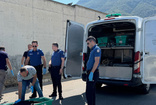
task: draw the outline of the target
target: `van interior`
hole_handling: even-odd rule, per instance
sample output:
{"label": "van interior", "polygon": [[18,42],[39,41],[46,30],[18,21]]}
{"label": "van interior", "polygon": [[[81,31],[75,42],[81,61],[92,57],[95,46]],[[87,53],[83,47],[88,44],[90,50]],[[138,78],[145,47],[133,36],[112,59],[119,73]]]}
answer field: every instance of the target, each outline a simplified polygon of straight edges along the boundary
{"label": "van interior", "polygon": [[[97,25],[92,26],[88,31],[88,36],[94,36],[97,40],[98,45],[101,49],[102,52],[101,57],[100,68],[99,66],[100,78],[103,79],[128,80],[128,81],[132,79],[133,68],[134,60],[134,51],[136,28],[134,23],[130,22],[111,22],[113,23],[108,23]],[[88,48],[88,52],[87,54],[89,55],[90,50]]]}

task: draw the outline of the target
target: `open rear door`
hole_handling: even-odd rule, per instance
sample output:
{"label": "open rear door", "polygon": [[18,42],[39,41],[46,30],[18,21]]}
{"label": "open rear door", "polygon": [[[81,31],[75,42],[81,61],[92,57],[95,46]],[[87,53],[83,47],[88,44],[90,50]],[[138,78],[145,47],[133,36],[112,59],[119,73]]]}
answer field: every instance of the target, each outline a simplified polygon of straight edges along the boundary
{"label": "open rear door", "polygon": [[143,28],[144,44],[144,50],[145,54],[144,52],[143,69],[143,75],[142,82],[145,84],[156,84],[156,17],[151,17],[153,18],[145,19],[143,22]]}
{"label": "open rear door", "polygon": [[81,24],[68,20],[67,23],[67,28],[66,39],[65,54],[66,58],[65,63],[65,67],[64,71],[65,77],[70,76],[75,77],[79,77],[81,76],[82,60],[83,43],[84,31],[84,26]]}

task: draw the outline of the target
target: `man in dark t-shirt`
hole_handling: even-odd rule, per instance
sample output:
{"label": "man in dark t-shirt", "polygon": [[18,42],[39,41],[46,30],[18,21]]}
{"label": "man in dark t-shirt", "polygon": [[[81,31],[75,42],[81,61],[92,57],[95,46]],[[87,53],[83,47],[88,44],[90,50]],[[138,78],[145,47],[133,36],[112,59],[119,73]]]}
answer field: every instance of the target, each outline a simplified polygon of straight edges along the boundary
{"label": "man in dark t-shirt", "polygon": [[14,75],[10,61],[8,57],[8,55],[5,51],[5,47],[0,47],[0,101],[2,98],[2,92],[5,80],[6,76],[7,66],[8,64],[9,69],[10,69],[13,76],[14,76]]}
{"label": "man in dark t-shirt", "polygon": [[[28,51],[32,49],[32,45],[30,44],[28,44],[28,50],[24,52],[23,57],[22,55],[21,66],[21,67],[25,66],[22,64],[25,64],[26,58],[27,60]],[[29,66],[30,64],[30,60],[28,64]]]}

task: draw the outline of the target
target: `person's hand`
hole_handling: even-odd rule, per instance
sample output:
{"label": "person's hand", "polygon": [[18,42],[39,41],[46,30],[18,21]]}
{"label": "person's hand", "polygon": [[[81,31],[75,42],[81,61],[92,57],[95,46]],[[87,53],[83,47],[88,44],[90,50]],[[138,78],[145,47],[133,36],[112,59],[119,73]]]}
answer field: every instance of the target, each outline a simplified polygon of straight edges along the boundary
{"label": "person's hand", "polygon": [[93,81],[93,72],[90,72],[89,76],[88,80],[89,78],[89,81]]}
{"label": "person's hand", "polygon": [[33,94],[34,91],[34,87],[32,86],[31,85],[30,89]]}
{"label": "person's hand", "polygon": [[62,67],[60,70],[60,75],[62,75],[63,71]]}
{"label": "person's hand", "polygon": [[11,70],[12,75],[14,76],[13,70]]}
{"label": "person's hand", "polygon": [[19,100],[15,101],[15,104],[19,103],[21,100],[22,99],[17,99]]}
{"label": "person's hand", "polygon": [[24,65],[21,65],[21,67],[24,67]]}
{"label": "person's hand", "polygon": [[46,68],[43,68],[43,75],[47,74],[46,73]]}
{"label": "person's hand", "polygon": [[51,64],[49,64],[49,67],[51,67]]}

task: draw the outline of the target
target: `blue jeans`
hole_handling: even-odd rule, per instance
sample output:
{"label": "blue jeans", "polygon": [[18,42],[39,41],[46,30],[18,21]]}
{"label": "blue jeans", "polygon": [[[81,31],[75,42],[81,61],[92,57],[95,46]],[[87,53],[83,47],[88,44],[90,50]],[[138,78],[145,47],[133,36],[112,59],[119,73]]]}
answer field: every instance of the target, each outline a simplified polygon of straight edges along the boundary
{"label": "blue jeans", "polygon": [[[31,82],[32,84],[33,80],[33,77],[32,79],[26,80],[22,80],[22,91],[21,100],[24,101],[25,100],[25,96],[26,88],[30,83]],[[43,94],[39,84],[39,82],[37,78],[36,81],[34,85],[34,87],[38,93],[39,95],[39,97],[43,97]]]}

